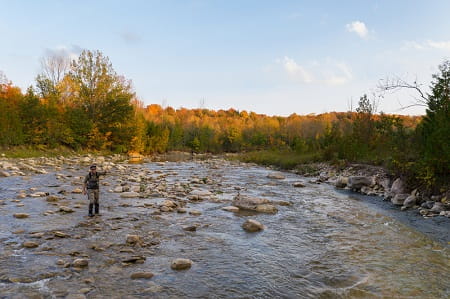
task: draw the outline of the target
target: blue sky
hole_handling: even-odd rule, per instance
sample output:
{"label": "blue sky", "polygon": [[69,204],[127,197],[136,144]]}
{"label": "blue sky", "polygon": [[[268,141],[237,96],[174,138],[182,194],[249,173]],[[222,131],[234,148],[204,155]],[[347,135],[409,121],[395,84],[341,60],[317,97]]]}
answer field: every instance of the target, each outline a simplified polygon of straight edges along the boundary
{"label": "blue sky", "polygon": [[[437,72],[438,65],[450,57],[450,1],[253,1],[86,1],[44,1],[14,1],[0,0],[0,70],[15,84],[25,89],[41,71],[40,60],[46,53],[63,52],[75,57],[84,49],[99,50],[109,57],[116,72],[132,80],[138,98],[146,104],[154,103],[175,108],[238,109],[273,115],[320,113],[332,111],[348,111],[364,93],[372,95],[381,79],[396,76],[423,84],[423,89],[427,90],[433,73]],[[420,114],[424,112],[424,108],[398,109],[414,100],[414,93],[406,91],[389,95],[379,102],[378,110],[389,113]]]}

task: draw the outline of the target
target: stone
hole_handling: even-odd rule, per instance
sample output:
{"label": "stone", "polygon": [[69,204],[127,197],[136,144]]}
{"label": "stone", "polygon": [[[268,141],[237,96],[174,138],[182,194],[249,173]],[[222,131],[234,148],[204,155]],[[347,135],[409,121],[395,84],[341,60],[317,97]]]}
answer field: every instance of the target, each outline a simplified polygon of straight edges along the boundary
{"label": "stone", "polygon": [[13,214],[14,217],[19,219],[28,218],[29,216],[29,214],[25,213],[17,213]]}
{"label": "stone", "polygon": [[427,209],[431,209],[433,207],[434,203],[434,201],[431,201],[430,200],[423,202],[421,205],[421,207]]}
{"label": "stone", "polygon": [[176,270],[183,270],[191,268],[191,267],[193,263],[190,259],[180,258],[176,258],[178,259],[174,259],[171,264],[171,269]]}
{"label": "stone", "polygon": [[69,235],[63,232],[59,231],[55,231],[53,232],[54,236],[61,238],[65,238],[70,236]]}
{"label": "stone", "polygon": [[118,193],[124,192],[123,191],[123,186],[118,186],[114,188],[113,191],[113,192]]}
{"label": "stone", "polygon": [[60,212],[67,213],[71,213],[75,211],[71,208],[66,206],[60,206],[59,209]]}
{"label": "stone", "polygon": [[190,200],[197,201],[206,200],[213,196],[213,195],[214,194],[207,190],[194,190],[189,193],[188,198]]}
{"label": "stone", "polygon": [[285,179],[285,176],[281,174],[273,173],[266,176],[268,177],[266,178],[275,179],[281,180]]}
{"label": "stone", "polygon": [[9,177],[10,175],[8,172],[4,171],[0,171],[0,177]]}
{"label": "stone", "polygon": [[177,213],[187,213],[187,209],[185,208],[178,208],[177,211]]}
{"label": "stone", "polygon": [[73,188],[72,193],[77,194],[81,194],[83,192],[82,189],[78,188],[75,189],[74,190]]}
{"label": "stone", "polygon": [[416,203],[417,198],[416,197],[415,195],[409,195],[405,200],[403,204],[403,205],[405,208],[409,208],[413,207]]}
{"label": "stone", "polygon": [[445,210],[445,209],[444,205],[440,202],[435,202],[433,206],[430,210],[430,212],[436,213],[440,213],[440,212]]}
{"label": "stone", "polygon": [[391,202],[395,205],[402,206],[405,200],[409,195],[410,194],[403,193],[401,194],[396,194],[391,200]]}
{"label": "stone", "polygon": [[340,188],[345,188],[347,186],[349,179],[348,177],[340,176],[339,176],[335,182],[335,187]]}
{"label": "stone", "polygon": [[120,194],[120,197],[125,198],[134,198],[139,197],[139,193],[130,191],[131,192],[124,192]]}
{"label": "stone", "polygon": [[228,206],[220,208],[225,211],[232,212],[239,212],[239,208],[234,206]]}
{"label": "stone", "polygon": [[360,190],[363,186],[367,186],[367,187],[372,185],[372,180],[370,177],[362,176],[350,176],[348,179],[348,187],[353,190]]}
{"label": "stone", "polygon": [[44,197],[48,195],[48,193],[44,192],[36,192],[29,195],[31,197]]}
{"label": "stone", "polygon": [[177,206],[178,205],[174,202],[170,200],[164,200],[160,205],[161,207],[176,208]]}
{"label": "stone", "polygon": [[301,182],[295,182],[293,185],[293,187],[299,188],[303,188],[307,186],[305,185]]}
{"label": "stone", "polygon": [[185,226],[181,227],[184,229],[182,230],[188,231],[192,231],[190,232],[198,230],[197,229],[197,225],[187,225],[189,226]]}
{"label": "stone", "polygon": [[129,244],[133,245],[137,244],[141,244],[142,242],[142,240],[140,236],[136,235],[135,235],[130,234],[126,236],[126,243]]}
{"label": "stone", "polygon": [[257,221],[252,219],[248,219],[243,223],[242,228],[248,232],[255,232],[260,231],[264,229],[264,227],[261,223]]}
{"label": "stone", "polygon": [[77,258],[79,259],[75,259],[72,263],[72,266],[78,268],[80,268],[87,267],[89,263],[89,260],[84,258]]}
{"label": "stone", "polygon": [[49,202],[55,202],[61,199],[57,196],[55,195],[49,195],[48,197],[47,195],[46,201]]}
{"label": "stone", "polygon": [[22,246],[26,248],[35,248],[39,246],[40,245],[36,242],[30,241],[26,241],[24,242],[23,242]]}
{"label": "stone", "polygon": [[405,185],[401,178],[397,178],[393,183],[390,189],[390,192],[394,194],[392,195],[395,196],[395,194],[401,194],[406,193],[406,190]]}
{"label": "stone", "polygon": [[261,205],[257,205],[256,210],[256,211],[262,213],[275,214],[279,211],[278,210],[274,205],[268,204],[263,204]]}
{"label": "stone", "polygon": [[256,210],[257,206],[260,205],[265,204],[269,204],[270,202],[268,199],[251,197],[247,196],[238,195],[233,199],[232,204],[232,205],[244,210]]}
{"label": "stone", "polygon": [[202,214],[202,212],[197,210],[191,210],[190,209],[189,214],[194,216],[198,216]]}
{"label": "stone", "polygon": [[149,272],[135,272],[137,273],[132,273],[130,277],[132,279],[149,279],[153,277],[154,275],[153,273]]}

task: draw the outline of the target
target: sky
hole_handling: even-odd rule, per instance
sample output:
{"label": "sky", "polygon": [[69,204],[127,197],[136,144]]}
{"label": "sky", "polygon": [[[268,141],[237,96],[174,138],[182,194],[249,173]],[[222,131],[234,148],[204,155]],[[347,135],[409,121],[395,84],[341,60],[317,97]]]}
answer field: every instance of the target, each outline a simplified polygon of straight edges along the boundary
{"label": "sky", "polygon": [[145,105],[156,104],[178,108],[234,109],[279,116],[354,110],[360,97],[365,93],[374,101],[378,112],[401,114],[424,114],[424,107],[401,108],[415,102],[418,95],[411,90],[385,94],[383,99],[377,87],[387,79],[400,78],[408,82],[417,82],[425,92],[429,91],[432,75],[437,73],[439,64],[450,57],[450,0],[336,1],[192,0],[129,1],[45,0],[0,0],[0,71],[16,85],[24,90],[35,83],[36,76],[42,72],[41,59],[51,53],[62,53],[76,59],[83,49],[100,51],[109,58],[116,72],[131,80],[137,96]]}

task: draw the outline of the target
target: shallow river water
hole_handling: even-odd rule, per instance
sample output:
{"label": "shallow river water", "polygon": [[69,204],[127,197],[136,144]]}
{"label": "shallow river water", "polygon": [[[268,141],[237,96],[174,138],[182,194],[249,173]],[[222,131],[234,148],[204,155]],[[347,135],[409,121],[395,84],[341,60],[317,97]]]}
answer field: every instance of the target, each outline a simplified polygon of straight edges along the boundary
{"label": "shallow river water", "polygon": [[[74,209],[73,214],[50,213],[44,217],[44,212],[57,209],[55,203],[46,201],[45,197],[28,197],[16,201],[18,191],[33,188],[54,194],[61,190],[69,191],[82,185],[80,177],[86,174],[86,167],[63,166],[57,173],[66,175],[65,180],[57,179],[55,170],[49,169],[49,173],[26,178],[16,177],[0,178],[0,269],[0,298],[118,298],[446,298],[450,297],[450,259],[448,243],[436,240],[394,217],[379,206],[368,204],[365,200],[337,191],[329,185],[309,183],[308,179],[291,173],[283,173],[286,179],[272,179],[267,176],[275,171],[266,168],[222,161],[127,164],[131,172],[145,168],[153,176],[151,182],[155,188],[171,190],[172,186],[183,184],[195,189],[208,190],[216,194],[215,199],[196,202],[185,200],[187,210],[199,210],[202,214],[198,216],[173,212],[157,215],[155,206],[165,198],[154,195],[143,198],[120,198],[118,193],[107,192],[127,179],[109,174],[102,180],[110,186],[101,186],[101,217],[87,218],[87,201],[82,194],[67,193],[62,203]],[[278,205],[278,214],[231,213],[220,209],[229,205],[238,191],[242,194],[291,203],[291,205]],[[254,219],[265,225],[265,230],[257,233],[247,233],[240,227],[246,219]],[[187,258],[193,261],[191,269],[180,271],[172,270],[169,265],[174,258]],[[125,243],[127,233],[141,235],[150,245],[139,247],[129,247]],[[73,268],[69,263],[80,257],[89,258],[89,267],[82,269]],[[136,272],[151,272],[155,275],[150,279],[131,279],[130,275]],[[144,263],[123,263],[130,256],[144,256]],[[36,241],[40,245],[36,248],[23,248],[24,241]],[[192,178],[207,178],[207,184],[193,184]],[[181,229],[187,225],[197,225],[197,231],[192,232]],[[13,218],[13,213],[29,213],[26,219]],[[55,230],[68,234],[65,238],[54,237]],[[293,188],[293,182],[304,182],[305,188]],[[442,226],[450,227],[447,217]]]}

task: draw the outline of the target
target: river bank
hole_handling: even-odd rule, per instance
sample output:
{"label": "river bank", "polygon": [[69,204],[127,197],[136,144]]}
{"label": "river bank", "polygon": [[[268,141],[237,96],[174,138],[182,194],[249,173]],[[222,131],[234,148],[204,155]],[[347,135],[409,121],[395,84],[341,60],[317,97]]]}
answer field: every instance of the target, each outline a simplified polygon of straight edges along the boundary
{"label": "river bank", "polygon": [[[16,296],[40,298],[96,298],[100,297],[131,298],[150,296],[157,298],[178,297],[253,297],[355,298],[406,297],[444,298],[450,294],[445,282],[449,279],[449,248],[431,237],[366,204],[367,200],[356,200],[347,194],[338,192],[331,185],[322,183],[320,176],[305,176],[206,155],[180,154],[176,157],[163,156],[146,158],[140,163],[132,163],[124,156],[85,156],[24,159],[0,159],[3,170],[10,175],[0,178],[0,242],[0,291],[7,299]],[[87,217],[87,201],[81,190],[82,180],[91,163],[97,163],[100,169],[108,172],[101,184],[101,216]],[[439,219],[416,217],[422,221]]]}

